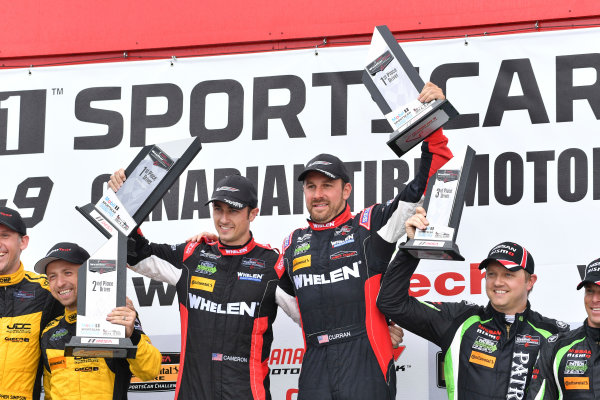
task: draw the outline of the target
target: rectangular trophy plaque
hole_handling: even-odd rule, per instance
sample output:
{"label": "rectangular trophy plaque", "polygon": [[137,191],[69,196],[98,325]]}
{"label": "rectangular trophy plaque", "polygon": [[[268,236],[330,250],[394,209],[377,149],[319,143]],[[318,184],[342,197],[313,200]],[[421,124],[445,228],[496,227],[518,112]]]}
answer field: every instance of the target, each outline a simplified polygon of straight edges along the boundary
{"label": "rectangular trophy plaque", "polygon": [[90,204],[75,208],[109,240],[99,250],[92,255],[80,269],[78,277],[77,318],[76,334],[65,347],[65,355],[70,356],[116,358],[134,358],[137,350],[129,338],[125,338],[125,327],[107,322],[106,317],[114,307],[126,306],[126,283],[127,245],[128,235],[141,224],[176,180],[191,162],[201,149],[199,138],[192,138],[182,140],[146,146],[142,148],[126,170],[127,179],[117,194],[108,187],[97,204]]}
{"label": "rectangular trophy plaque", "polygon": [[464,198],[472,163],[476,152],[470,147],[468,147],[461,167],[460,161],[455,158],[451,160],[434,175],[429,179],[424,205],[427,212],[428,227],[424,230],[417,229],[414,239],[410,239],[405,245],[401,245],[400,248],[406,250],[416,258],[464,261],[464,257],[460,254],[458,247],[455,243],[464,205]]}
{"label": "rectangular trophy plaque", "polygon": [[459,114],[448,100],[434,100],[428,103],[421,103],[417,98],[425,84],[386,25],[375,27],[369,51],[367,65],[361,79],[394,131],[387,143],[394,152],[400,157],[421,142],[451,119]]}
{"label": "rectangular trophy plaque", "polygon": [[126,285],[120,283],[125,283],[126,277],[126,267],[119,268],[119,260],[126,260],[127,254],[127,237],[120,232],[116,233],[79,268],[78,277],[77,317],[76,334],[65,347],[66,356],[117,358],[135,358],[137,347],[131,343],[130,339],[125,337],[125,327],[107,322],[106,317],[111,310],[119,305],[125,305],[126,299]]}

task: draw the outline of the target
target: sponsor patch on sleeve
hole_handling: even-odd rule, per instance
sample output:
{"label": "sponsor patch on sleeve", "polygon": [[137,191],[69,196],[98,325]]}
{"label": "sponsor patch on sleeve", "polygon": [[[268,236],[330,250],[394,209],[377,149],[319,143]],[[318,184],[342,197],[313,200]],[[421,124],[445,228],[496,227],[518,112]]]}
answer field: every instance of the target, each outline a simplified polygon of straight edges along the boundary
{"label": "sponsor patch on sleeve", "polygon": [[305,268],[311,266],[311,254],[296,258],[293,261],[293,272],[294,272],[299,269]]}
{"label": "sponsor patch on sleeve", "polygon": [[202,277],[193,276],[191,279],[190,286],[191,289],[196,289],[211,292],[213,292],[215,283],[215,280]]}
{"label": "sponsor patch on sleeve", "polygon": [[370,229],[372,210],[374,206],[373,205],[368,208],[362,211],[359,224],[365,228],[369,230],[371,230]]}
{"label": "sponsor patch on sleeve", "polygon": [[486,354],[476,351],[472,351],[470,357],[469,362],[484,366],[490,368],[494,368],[496,360],[496,357],[490,356]]}

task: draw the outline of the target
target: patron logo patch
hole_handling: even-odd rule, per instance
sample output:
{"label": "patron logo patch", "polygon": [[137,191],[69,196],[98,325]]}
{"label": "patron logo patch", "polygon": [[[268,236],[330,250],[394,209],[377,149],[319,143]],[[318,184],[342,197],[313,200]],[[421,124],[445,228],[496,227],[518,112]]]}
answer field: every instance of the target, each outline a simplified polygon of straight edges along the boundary
{"label": "patron logo patch", "polygon": [[564,373],[568,375],[584,375],[588,368],[586,359],[582,360],[567,360]]}
{"label": "patron logo patch", "polygon": [[310,242],[307,242],[300,245],[294,249],[294,256],[298,256],[298,255],[306,253],[309,249],[310,251]]}
{"label": "patron logo patch", "polygon": [[293,273],[297,270],[311,266],[311,255],[308,255],[300,257],[294,259],[293,262]]}
{"label": "patron logo patch", "polygon": [[190,283],[190,288],[195,289],[211,292],[213,292],[215,283],[215,280],[201,277],[199,277],[193,276]]}
{"label": "patron logo patch", "polygon": [[472,351],[470,357],[469,362],[484,366],[490,368],[494,368],[496,360],[496,357],[490,356],[486,354],[480,352],[474,351]]}
{"label": "patron logo patch", "polygon": [[474,349],[482,351],[486,353],[492,353],[496,351],[497,349],[497,341],[479,336],[474,343],[472,347]]}
{"label": "patron logo patch", "polygon": [[197,267],[195,272],[207,275],[211,275],[215,273],[217,271],[216,264],[212,262],[206,261],[201,261],[199,265]]}

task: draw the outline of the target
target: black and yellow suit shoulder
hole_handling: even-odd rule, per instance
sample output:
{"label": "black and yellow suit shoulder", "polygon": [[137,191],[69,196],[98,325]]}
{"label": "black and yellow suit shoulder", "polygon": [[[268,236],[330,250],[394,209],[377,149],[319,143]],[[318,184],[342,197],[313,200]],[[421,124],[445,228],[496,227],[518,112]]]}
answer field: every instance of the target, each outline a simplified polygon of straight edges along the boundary
{"label": "black and yellow suit shoulder", "polygon": [[41,340],[42,356],[44,367],[44,387],[47,399],[60,400],[99,400],[126,399],[128,388],[132,373],[144,380],[149,380],[158,375],[161,362],[161,354],[151,343],[149,339],[143,332],[137,322],[131,340],[138,347],[136,359],[115,359],[72,357],[65,357],[64,352],[65,346],[76,333],[76,325],[77,313],[73,312],[68,312],[49,323],[43,332]]}
{"label": "black and yellow suit shoulder", "polygon": [[49,291],[46,277],[37,273],[25,271],[22,263],[15,274],[0,275],[0,397],[21,400],[38,399],[40,390],[40,356],[39,337],[42,329],[59,311],[58,304],[52,297]]}

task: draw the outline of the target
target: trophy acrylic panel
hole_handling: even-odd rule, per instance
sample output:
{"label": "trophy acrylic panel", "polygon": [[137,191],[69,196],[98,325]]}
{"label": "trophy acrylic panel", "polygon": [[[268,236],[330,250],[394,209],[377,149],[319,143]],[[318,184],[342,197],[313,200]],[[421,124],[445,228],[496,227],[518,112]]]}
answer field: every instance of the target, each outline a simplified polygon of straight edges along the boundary
{"label": "trophy acrylic panel", "polygon": [[363,73],[362,80],[374,100],[394,130],[387,143],[394,152],[400,157],[425,139],[452,118],[459,114],[448,100],[434,100],[428,103],[421,103],[417,98],[425,84],[386,25],[375,28],[368,54],[367,65]]}
{"label": "trophy acrylic panel", "polygon": [[405,245],[399,247],[408,251],[415,257],[422,259],[432,259],[464,261],[464,257],[460,253],[458,247],[455,243],[464,205],[464,197],[475,152],[471,147],[467,147],[464,159],[453,158],[429,179],[424,205],[427,212],[428,227],[424,230],[417,229],[414,239],[410,239]]}
{"label": "trophy acrylic panel", "polygon": [[127,246],[128,235],[141,224],[202,148],[198,137],[176,141],[145,146],[126,169],[126,181],[117,193],[107,188],[98,202],[75,208],[109,240],[85,262],[79,271],[78,280],[77,333],[65,347],[66,355],[71,356],[118,358],[134,358],[137,349],[125,335],[125,326],[110,323],[105,319],[114,307],[126,306],[126,280]]}

